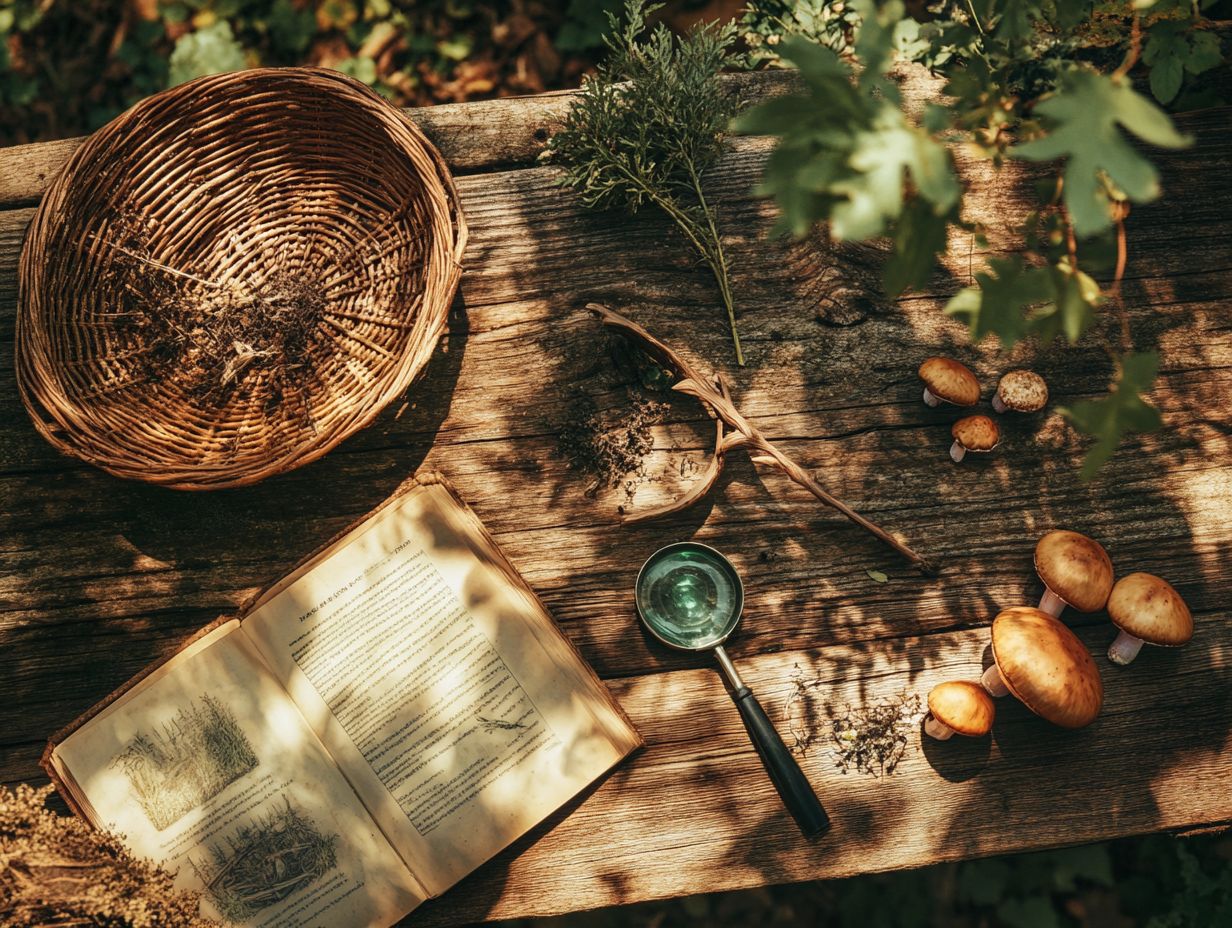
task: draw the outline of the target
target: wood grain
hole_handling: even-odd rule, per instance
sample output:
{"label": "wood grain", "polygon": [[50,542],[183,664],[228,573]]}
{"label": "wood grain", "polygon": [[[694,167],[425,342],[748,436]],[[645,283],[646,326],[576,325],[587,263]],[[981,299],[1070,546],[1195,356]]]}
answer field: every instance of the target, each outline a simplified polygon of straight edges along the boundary
{"label": "wood grain", "polygon": [[[1230,633],[1226,624],[1215,621],[1185,654],[1155,649],[1147,663],[1122,670],[1100,658],[1108,708],[1091,727],[1076,734],[1047,726],[1010,698],[997,701],[998,716],[992,737],[935,742],[912,725],[908,751],[894,773],[878,777],[840,770],[826,732],[800,761],[835,824],[831,832],[815,842],[802,838],[769,784],[716,671],[683,671],[618,681],[613,689],[650,745],[578,807],[407,921],[411,925],[451,925],[470,919],[554,914],[595,898],[613,904],[668,897],[684,891],[721,891],[779,882],[838,877],[1003,852],[1010,834],[1015,851],[1089,842],[1197,821],[1232,823],[1232,795],[1227,791]],[[987,629],[902,640],[895,649],[847,647],[759,656],[742,662],[740,670],[780,726],[794,673],[823,684],[812,711],[820,729],[849,704],[867,704],[927,689],[947,679],[974,679],[989,660]],[[903,670],[903,652],[916,649],[928,652],[927,667],[914,674]],[[1105,648],[1111,635],[1101,628],[1083,631],[1091,649]]]}
{"label": "wood grain", "polygon": [[[578,91],[568,90],[521,97],[405,109],[405,113],[423,129],[456,173],[470,173],[532,163],[545,149],[548,137],[561,125]],[[18,145],[0,151],[0,208],[29,205],[37,201],[60,168],[82,144],[84,137]],[[795,72],[777,71],[758,74],[740,73],[723,75],[722,81],[737,98],[769,96],[800,86]]]}
{"label": "wood grain", "polygon": [[[189,495],[122,482],[55,454],[30,427],[13,385],[14,266],[30,208],[0,211],[0,447],[0,728],[0,781],[35,780],[42,739],[206,621],[229,610],[388,493],[423,463],[448,474],[645,732],[650,746],[579,807],[410,922],[447,924],[875,869],[1229,821],[1228,682],[1228,597],[1232,533],[1232,192],[1216,182],[1232,161],[1232,133],[1226,108],[1181,117],[1196,146],[1161,155],[1165,199],[1133,211],[1126,300],[1138,345],[1161,350],[1163,370],[1155,395],[1166,429],[1130,440],[1089,484],[1075,474],[1084,448],[1055,408],[1106,389],[1111,367],[1096,337],[1076,348],[974,346],[938,309],[981,258],[964,240],[926,290],[889,305],[878,293],[881,247],[766,241],[771,208],[749,194],[769,149],[764,139],[735,140],[712,182],[736,271],[733,282],[750,366],[737,370],[712,284],[659,218],[597,215],[579,209],[549,167],[501,168],[533,160],[526,144],[458,183],[473,235],[448,337],[402,404],[319,462],[247,490]],[[987,623],[998,609],[1039,596],[1030,553],[1037,536],[1057,525],[1088,531],[1107,545],[1119,572],[1145,568],[1170,579],[1194,609],[1200,633],[1185,650],[1148,652],[1124,673],[1104,665],[1109,708],[1094,728],[1066,736],[1007,706],[990,743],[919,748],[893,778],[838,775],[820,752],[805,760],[838,825],[817,847],[795,839],[705,658],[664,653],[637,631],[630,591],[638,565],[658,545],[692,536],[727,550],[745,575],[749,608],[732,653],[773,713],[797,662],[827,679],[819,720],[845,699],[872,699],[979,672]],[[593,299],[631,316],[707,370],[724,369],[739,408],[838,495],[943,564],[940,577],[928,581],[778,475],[759,472],[737,451],[708,502],[660,523],[619,527],[616,508],[654,506],[698,476],[714,430],[695,403],[675,399],[642,476],[587,498],[588,476],[569,470],[555,439],[572,398],[584,392],[602,409],[622,409],[628,394],[584,305]],[[989,395],[1001,371],[1029,364],[1049,379],[1054,404],[1041,415],[1001,419],[1006,441],[996,453],[954,465],[947,456],[953,409],[924,407],[914,372],[920,360],[941,352],[970,363]],[[960,165],[974,185],[969,217],[988,223],[993,249],[1017,247],[1007,232],[1031,175],[1016,168],[999,176],[966,159]],[[558,104],[551,96],[508,105],[528,127]],[[1107,644],[1105,615],[1074,620],[1093,647]]]}

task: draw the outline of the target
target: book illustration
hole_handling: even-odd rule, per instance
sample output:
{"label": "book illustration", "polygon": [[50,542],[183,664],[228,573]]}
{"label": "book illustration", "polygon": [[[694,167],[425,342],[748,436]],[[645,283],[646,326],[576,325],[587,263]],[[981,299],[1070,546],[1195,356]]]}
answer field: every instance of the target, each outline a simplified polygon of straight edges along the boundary
{"label": "book illustration", "polygon": [[221,915],[230,922],[245,922],[264,908],[285,899],[298,890],[311,884],[336,866],[337,834],[324,834],[285,797],[282,804],[259,816],[226,839],[226,845],[210,844],[208,860],[188,860]]}
{"label": "book illustration", "polygon": [[252,747],[233,714],[215,698],[203,694],[199,700],[179,709],[175,717],[155,730],[139,733],[113,761],[112,766],[120,766],[126,775],[135,798],[156,830],[161,831],[256,767],[258,762]]}
{"label": "book illustration", "polygon": [[508,731],[525,729],[528,723],[518,720],[508,720],[489,717],[482,715],[476,715],[476,719],[485,733],[492,733],[502,731]]}

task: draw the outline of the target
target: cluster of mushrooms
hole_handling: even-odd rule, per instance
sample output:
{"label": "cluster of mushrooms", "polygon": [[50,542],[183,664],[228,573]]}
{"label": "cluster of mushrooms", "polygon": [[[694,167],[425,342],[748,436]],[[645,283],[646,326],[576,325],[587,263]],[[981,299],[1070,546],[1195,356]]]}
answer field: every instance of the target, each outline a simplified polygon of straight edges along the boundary
{"label": "cluster of mushrooms", "polygon": [[1134,571],[1114,583],[1113,565],[1105,549],[1096,541],[1075,531],[1053,530],[1042,537],[1035,548],[1035,568],[1046,588],[1037,607],[1018,606],[1002,610],[994,619],[991,632],[993,661],[978,683],[952,680],[938,685],[929,693],[925,732],[942,741],[956,733],[976,738],[988,734],[995,718],[994,698],[1011,694],[1044,720],[1065,728],[1081,728],[1097,718],[1103,703],[1103,684],[1093,658],[1077,636],[1057,618],[1067,606],[1085,614],[1105,608],[1118,633],[1108,650],[1108,659],[1122,667],[1133,661],[1144,643],[1160,646],[1180,646],[1190,640],[1194,629],[1191,613],[1181,596],[1166,580],[1148,573]]}
{"label": "cluster of mushrooms", "polygon": [[[975,374],[961,362],[943,357],[930,357],[921,364],[918,373],[924,384],[923,401],[933,408],[944,402],[962,407],[974,406],[980,401],[981,389]],[[997,413],[1015,412],[1032,413],[1042,409],[1048,402],[1048,388],[1042,377],[1030,370],[1011,370],[1002,377],[992,399],[992,406]],[[1000,430],[995,420],[985,415],[976,414],[955,421],[951,431],[954,440],[949,453],[956,463],[962,461],[967,452],[991,452],[1000,443]]]}

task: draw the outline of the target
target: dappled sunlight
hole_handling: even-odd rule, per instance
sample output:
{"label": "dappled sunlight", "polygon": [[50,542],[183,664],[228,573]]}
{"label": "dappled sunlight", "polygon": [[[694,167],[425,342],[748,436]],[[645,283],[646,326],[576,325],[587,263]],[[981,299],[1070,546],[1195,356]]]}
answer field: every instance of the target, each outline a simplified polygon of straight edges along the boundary
{"label": "dappled sunlight", "polygon": [[[1091,482],[1077,476],[1087,445],[1056,409],[1105,392],[1113,370],[1101,346],[970,345],[966,327],[940,311],[989,254],[1005,253],[1034,168],[1012,161],[993,180],[964,152],[958,166],[974,186],[965,217],[987,226],[989,248],[951,230],[950,253],[930,285],[891,304],[880,289],[886,244],[833,243],[819,230],[800,243],[766,240],[774,208],[751,194],[770,146],[764,139],[734,139],[712,176],[748,365],[737,369],[713,283],[660,216],[585,211],[547,166],[464,176],[458,181],[472,236],[448,334],[422,377],[374,423],[318,462],[252,488],[194,497],[124,483],[53,456],[22,417],[12,416],[10,497],[0,541],[12,568],[4,576],[0,645],[10,657],[11,741],[5,776],[34,779],[38,741],[219,613],[235,609],[384,498],[420,465],[448,475],[645,736],[647,748],[520,839],[425,915],[426,920],[528,913],[556,885],[579,905],[899,868],[929,861],[1104,838],[1110,831],[1143,832],[1232,817],[1218,775],[1229,750],[1230,638],[1224,591],[1232,541],[1226,272],[1208,257],[1180,267],[1136,244],[1124,290],[1137,344],[1161,350],[1163,371],[1153,396],[1165,416],[1163,432],[1129,438]],[[1000,700],[992,737],[933,742],[912,726],[902,763],[882,778],[838,770],[826,727],[838,713],[957,679],[975,680],[988,663],[988,624],[1001,608],[1039,600],[1031,553],[1040,534],[1059,526],[1089,533],[1107,546],[1118,573],[1144,568],[1172,579],[1194,609],[1198,633],[1184,650],[1147,649],[1131,669],[1114,669],[1101,657],[1112,632],[1105,613],[1065,615],[1097,657],[1107,692],[1105,712],[1088,730],[1052,729],[1012,699]],[[714,423],[693,399],[671,395],[640,468],[608,487],[568,465],[556,442],[571,401],[584,394],[604,413],[629,406],[628,384],[584,304],[593,299],[633,318],[705,371],[727,375],[736,407],[829,490],[939,564],[938,577],[923,577],[888,547],[738,449],[706,499],[686,511],[636,526],[618,520],[674,498],[699,480],[714,444]],[[821,734],[800,760],[835,823],[830,834],[812,843],[801,838],[767,778],[710,656],[669,652],[638,625],[632,588],[639,564],[659,546],[690,537],[724,550],[743,575],[748,601],[730,653],[781,732],[796,672],[816,682],[807,707]],[[998,417],[1002,446],[956,464],[947,456],[958,408],[922,404],[917,366],[934,353],[962,359],[981,381],[983,413],[1000,374],[1029,366],[1048,380],[1053,400],[1042,414]],[[577,723],[577,742],[473,797],[473,820],[532,822],[528,797],[550,777],[580,781],[597,742],[586,698],[533,699],[538,711]],[[461,601],[500,653],[518,653],[518,605],[505,600],[444,533],[433,538]],[[346,702],[374,695],[381,660],[398,652],[370,643],[322,656],[323,676],[357,663],[372,672],[336,690]],[[272,708],[270,745],[292,754],[332,727],[326,703],[301,701],[309,727]],[[468,678],[458,667],[429,678],[401,707],[409,715],[442,701]],[[447,742],[429,762],[441,779],[467,766],[466,748]],[[443,849],[439,859],[461,871],[468,855]],[[1041,826],[1039,783],[1055,806]],[[1153,223],[1145,209],[1131,219],[1131,235]],[[184,817],[186,828],[206,825],[198,809]]]}

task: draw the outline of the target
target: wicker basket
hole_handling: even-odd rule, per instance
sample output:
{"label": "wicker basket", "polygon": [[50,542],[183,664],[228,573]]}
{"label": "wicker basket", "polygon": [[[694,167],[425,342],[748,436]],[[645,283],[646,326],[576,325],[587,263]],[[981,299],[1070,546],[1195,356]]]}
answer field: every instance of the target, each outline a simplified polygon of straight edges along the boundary
{"label": "wicker basket", "polygon": [[314,69],[259,69],[200,78],[143,101],[92,136],[53,182],[30,226],[21,258],[16,367],[22,396],[38,430],[56,447],[119,476],[185,489],[211,489],[249,484],[312,461],[367,424],[409,385],[434,352],[456,289],[467,235],[451,177],[437,150],[399,111],[362,85],[338,73]]}

